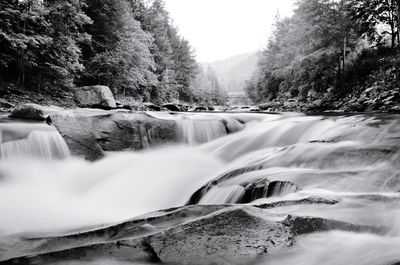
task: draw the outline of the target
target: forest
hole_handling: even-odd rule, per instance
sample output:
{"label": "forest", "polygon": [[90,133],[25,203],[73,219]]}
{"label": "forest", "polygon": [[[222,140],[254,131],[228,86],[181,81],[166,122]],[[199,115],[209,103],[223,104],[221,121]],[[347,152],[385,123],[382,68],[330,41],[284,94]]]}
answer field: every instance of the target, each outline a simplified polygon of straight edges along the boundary
{"label": "forest", "polygon": [[273,33],[268,41],[267,46],[261,53],[256,71],[246,85],[245,91],[254,103],[265,103],[265,108],[284,105],[288,108],[304,111],[313,109],[322,110],[362,111],[390,110],[399,111],[399,106],[395,104],[400,98],[399,83],[400,65],[399,49],[400,37],[400,0],[298,0],[292,17],[283,18],[277,15],[274,26]]}
{"label": "forest", "polygon": [[222,104],[225,99],[225,95],[211,69],[202,69],[195,59],[195,54],[188,41],[180,35],[168,13],[162,0],[146,1],[142,0],[1,0],[0,8],[0,92],[8,93],[32,91],[36,94],[53,94],[60,91],[69,91],[76,86],[95,85],[105,85],[110,87],[116,97],[130,97],[138,101],[159,103],[168,102],[178,102]]}

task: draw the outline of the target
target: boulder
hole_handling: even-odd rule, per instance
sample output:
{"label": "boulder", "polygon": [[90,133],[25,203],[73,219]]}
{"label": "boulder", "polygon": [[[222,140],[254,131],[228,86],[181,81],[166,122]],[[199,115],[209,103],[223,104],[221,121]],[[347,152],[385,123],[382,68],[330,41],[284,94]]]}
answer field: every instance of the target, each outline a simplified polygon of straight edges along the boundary
{"label": "boulder", "polygon": [[171,103],[167,103],[163,105],[162,106],[162,107],[170,111],[179,112],[181,112],[181,108],[176,104]]}
{"label": "boulder", "polygon": [[51,114],[63,111],[64,109],[54,106],[43,106],[31,103],[27,103],[16,107],[12,112],[10,116],[11,118],[28,119],[38,120],[43,121],[47,119],[48,119]]}
{"label": "boulder", "polygon": [[98,86],[87,86],[76,88],[74,91],[74,95],[76,100],[80,106],[84,107],[88,107],[106,109],[112,109],[117,107],[112,93],[109,87],[97,85]]}
{"label": "boulder", "polygon": [[163,120],[152,117],[144,113],[139,113],[124,111],[105,111],[84,109],[73,111],[67,111],[55,114],[50,116],[51,122],[57,129],[64,138],[70,149],[73,155],[82,156],[86,159],[91,160],[95,160],[103,157],[105,151],[115,151],[138,150],[165,143],[176,141],[176,125],[174,121],[170,120]]}
{"label": "boulder", "polygon": [[207,111],[207,107],[203,106],[194,106],[188,109],[190,110],[187,111],[196,112],[203,112]]}

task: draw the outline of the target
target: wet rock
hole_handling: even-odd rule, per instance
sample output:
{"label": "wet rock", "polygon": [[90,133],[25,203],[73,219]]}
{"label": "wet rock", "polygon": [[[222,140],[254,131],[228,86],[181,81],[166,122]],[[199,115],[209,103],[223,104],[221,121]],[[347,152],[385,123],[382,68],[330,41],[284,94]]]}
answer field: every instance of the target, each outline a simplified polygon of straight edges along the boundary
{"label": "wet rock", "polygon": [[364,232],[381,233],[380,229],[368,226],[359,225],[333,220],[314,217],[302,217],[289,215],[282,223],[291,227],[294,234],[297,235],[308,234],[317,232],[321,232],[333,230],[349,231],[354,232]]}
{"label": "wet rock", "polygon": [[203,106],[194,106],[190,108],[189,107],[189,111],[194,112],[203,112],[207,111],[207,107]]}
{"label": "wet rock", "polygon": [[73,155],[82,156],[89,160],[95,160],[101,158],[106,151],[140,150],[164,143],[172,142],[176,141],[176,125],[174,121],[168,120],[161,120],[150,116],[144,113],[125,112],[115,111],[112,112],[84,109],[77,111],[68,111],[51,115],[50,118],[52,123],[62,135],[67,143]]}
{"label": "wet rock", "polygon": [[106,109],[112,109],[117,107],[117,106],[112,93],[109,87],[105,86],[101,86],[88,86],[76,88],[74,91],[74,95],[76,100],[81,107],[86,107]]}
{"label": "wet rock", "polygon": [[43,121],[47,119],[51,114],[59,112],[65,110],[61,108],[54,106],[43,106],[36,104],[32,103],[28,103],[16,107],[12,112],[10,116],[11,118],[28,119],[38,120]]}
{"label": "wet rock", "polygon": [[[168,263],[179,264],[243,264],[249,262],[270,251],[283,248],[288,247],[292,244],[293,234],[290,228],[281,223],[266,220],[258,216],[251,211],[243,209],[234,209],[236,210],[224,211],[217,214],[191,222],[175,228],[148,237],[148,241],[161,261]],[[123,242],[129,244],[130,240]]]}
{"label": "wet rock", "polygon": [[324,198],[314,197],[311,197],[299,200],[281,201],[265,204],[258,205],[254,206],[260,208],[265,209],[269,209],[279,207],[295,206],[304,205],[315,205],[313,204],[322,205],[334,205],[338,203],[338,201],[334,200],[329,200]]}
{"label": "wet rock", "polygon": [[283,181],[276,181],[270,182],[267,180],[262,180],[257,182],[245,185],[245,191],[243,196],[238,203],[249,203],[262,198],[267,198],[277,196],[281,196],[286,195],[290,193],[296,192],[299,188],[291,182]]}
{"label": "wet rock", "polygon": [[290,215],[282,219],[278,219],[268,211],[249,206],[221,206],[191,206],[156,212],[115,226],[61,237],[30,239],[23,243],[31,244],[29,248],[22,244],[13,249],[20,253],[13,253],[14,259],[10,254],[2,256],[3,260],[0,264],[54,264],[55,262],[88,261],[107,259],[129,262],[142,261],[175,264],[248,264],[269,253],[290,247],[296,242],[296,237],[300,235],[331,230],[337,230],[357,232],[378,232],[374,228],[333,220],[311,217],[302,217]]}
{"label": "wet rock", "polygon": [[181,108],[176,104],[170,103],[168,103],[161,106],[164,108],[165,108],[170,111],[179,112],[181,111]]}
{"label": "wet rock", "polygon": [[[234,203],[243,204],[252,202],[259,199],[286,195],[297,191],[300,189],[294,183],[287,181],[270,181],[266,178],[251,182],[237,183],[234,185],[239,185],[244,187],[244,191],[243,195],[238,198]],[[194,193],[190,198],[187,204],[189,205],[198,204],[205,195],[214,187],[218,185],[226,180],[245,173],[260,169],[257,167],[250,167],[248,168],[237,169],[223,175],[219,178],[208,183]]]}
{"label": "wet rock", "polygon": [[161,111],[161,107],[153,103],[147,102],[149,103],[145,103],[144,105],[146,108],[146,110],[151,111]]}
{"label": "wet rock", "polygon": [[0,98],[0,110],[7,110],[11,109],[15,107],[15,105],[5,100]]}

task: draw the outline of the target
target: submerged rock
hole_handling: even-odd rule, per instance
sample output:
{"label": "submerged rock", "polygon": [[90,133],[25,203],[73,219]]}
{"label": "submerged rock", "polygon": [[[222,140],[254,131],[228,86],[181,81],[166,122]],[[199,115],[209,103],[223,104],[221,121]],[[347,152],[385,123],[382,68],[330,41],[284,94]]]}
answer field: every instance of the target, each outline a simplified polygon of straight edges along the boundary
{"label": "submerged rock", "polygon": [[98,86],[89,86],[79,87],[74,90],[74,95],[76,100],[80,106],[84,107],[88,107],[105,109],[109,109],[116,108],[117,106],[112,93],[109,87],[97,85]]}

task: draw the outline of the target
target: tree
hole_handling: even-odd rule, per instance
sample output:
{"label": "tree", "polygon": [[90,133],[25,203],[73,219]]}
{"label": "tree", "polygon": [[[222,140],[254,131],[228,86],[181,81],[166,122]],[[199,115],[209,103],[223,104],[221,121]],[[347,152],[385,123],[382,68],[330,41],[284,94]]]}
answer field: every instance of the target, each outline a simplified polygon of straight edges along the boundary
{"label": "tree", "polygon": [[257,72],[248,84],[246,89],[251,99],[258,101],[271,100],[277,97],[286,98],[295,97],[302,101],[313,100],[316,94],[321,96],[333,87],[343,86],[343,76],[347,55],[355,46],[358,37],[355,33],[348,18],[348,11],[344,1],[336,2],[328,0],[302,0],[297,3],[297,7],[292,17],[283,19],[277,17],[274,32],[268,43],[267,47],[261,54]]}
{"label": "tree", "polygon": [[[400,5],[400,1],[396,0],[350,0],[348,3],[351,14],[352,20],[358,25],[358,29],[361,34],[364,34],[377,43],[381,43],[385,36],[389,35],[391,39],[391,46],[394,47],[396,43],[396,39],[399,43],[399,29],[400,25],[399,21]],[[384,27],[388,27],[388,30]]]}
{"label": "tree", "polygon": [[173,63],[171,67],[174,73],[174,86],[178,93],[179,100],[186,102],[190,102],[193,100],[192,95],[190,88],[191,81],[196,77],[196,71],[198,66],[193,54],[192,50],[188,41],[181,37],[179,35],[175,28],[171,27],[169,31],[169,37],[171,45],[172,50],[171,59]]}
{"label": "tree", "polygon": [[77,0],[46,0],[45,4],[48,10],[46,18],[52,26],[47,28],[47,34],[52,40],[46,48],[46,52],[41,55],[38,67],[38,73],[39,79],[38,81],[39,87],[42,83],[42,77],[45,76],[59,86],[69,88],[73,87],[75,79],[79,77],[80,73],[85,69],[81,61],[81,51],[80,44],[90,41],[90,36],[83,31],[84,26],[93,23],[87,15],[83,13],[81,1]]}
{"label": "tree", "polygon": [[156,77],[153,71],[155,66],[149,48],[152,42],[151,36],[142,30],[140,23],[136,21],[128,3],[124,0],[119,1],[103,0],[92,0],[88,2],[87,12],[95,23],[87,29],[92,36],[93,40],[90,47],[86,48],[86,65],[87,69],[85,82],[92,84],[102,84],[110,86],[115,93],[134,96],[138,98],[149,99],[149,87],[156,86],[157,82]]}
{"label": "tree", "polygon": [[225,105],[227,100],[227,92],[223,90],[220,86],[219,82],[215,73],[211,66],[204,70],[203,68],[199,66],[196,72],[197,72],[196,77],[192,80],[191,85],[191,90],[193,94],[194,102],[201,104],[216,105]]}
{"label": "tree", "polygon": [[143,29],[152,34],[154,41],[153,45],[149,47],[155,63],[155,72],[158,78],[158,86],[154,86],[151,91],[151,98],[153,101],[166,100],[166,101],[178,98],[178,93],[175,89],[174,84],[174,78],[175,74],[173,70],[172,49],[171,43],[169,38],[170,22],[169,15],[165,8],[163,1],[159,0],[154,0],[147,10],[145,20],[142,24]]}
{"label": "tree", "polygon": [[44,53],[45,47],[51,42],[51,38],[44,33],[50,25],[45,18],[48,13],[41,0],[27,0],[22,2],[18,1],[5,0],[0,3],[0,18],[2,22],[0,28],[1,55],[0,60],[2,75],[6,68],[9,78],[16,78],[16,83],[21,87],[24,85],[27,75],[34,73],[37,66],[40,55]]}

